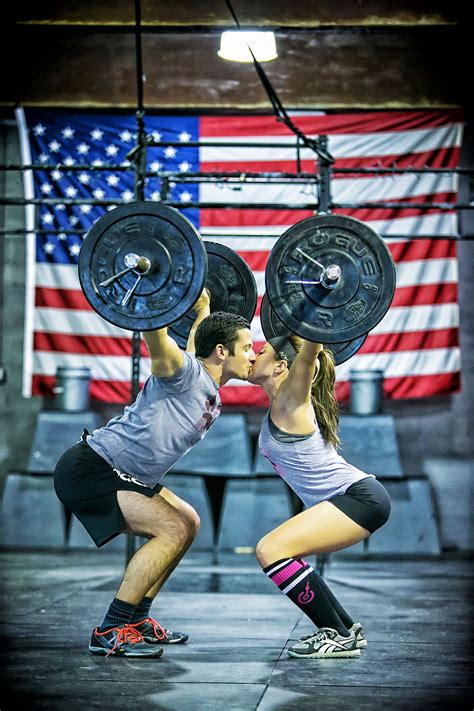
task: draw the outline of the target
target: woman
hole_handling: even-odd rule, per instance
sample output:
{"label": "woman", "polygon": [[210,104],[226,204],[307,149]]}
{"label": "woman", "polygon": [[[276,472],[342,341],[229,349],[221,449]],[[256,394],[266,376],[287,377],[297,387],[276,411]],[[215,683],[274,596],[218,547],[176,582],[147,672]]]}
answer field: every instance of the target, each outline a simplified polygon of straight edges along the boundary
{"label": "woman", "polygon": [[263,386],[270,400],[270,408],[263,421],[259,441],[261,451],[280,475],[305,504],[306,509],[269,533],[259,541],[256,551],[257,558],[265,573],[311,620],[319,629],[303,638],[287,652],[292,657],[328,658],[360,656],[360,649],[367,644],[361,625],[354,622],[337,600],[320,575],[303,560],[303,556],[337,551],[362,541],[386,522],[390,513],[390,500],[385,488],[372,474],[367,474],[347,463],[337,452],[338,408],[334,393],[335,369],[332,353],[319,344],[291,337],[272,339],[263,346],[253,366],[249,382]]}

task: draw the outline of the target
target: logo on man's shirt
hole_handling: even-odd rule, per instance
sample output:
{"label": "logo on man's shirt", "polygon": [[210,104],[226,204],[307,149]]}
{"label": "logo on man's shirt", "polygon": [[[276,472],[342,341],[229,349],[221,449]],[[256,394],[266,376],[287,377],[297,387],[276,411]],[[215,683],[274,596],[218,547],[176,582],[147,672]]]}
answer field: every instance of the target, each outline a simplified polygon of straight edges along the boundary
{"label": "logo on man's shirt", "polygon": [[205,406],[206,410],[201,417],[201,418],[195,426],[197,430],[201,435],[201,439],[220,414],[221,408],[220,402],[218,402],[216,395],[206,399]]}

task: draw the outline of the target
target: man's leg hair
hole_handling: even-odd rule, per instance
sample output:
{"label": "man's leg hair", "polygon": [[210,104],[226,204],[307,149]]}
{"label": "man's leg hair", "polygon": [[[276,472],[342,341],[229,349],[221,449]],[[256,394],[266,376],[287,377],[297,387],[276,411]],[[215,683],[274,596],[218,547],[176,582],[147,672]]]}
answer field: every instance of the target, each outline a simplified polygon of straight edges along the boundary
{"label": "man's leg hair", "polygon": [[191,522],[189,518],[159,494],[149,498],[135,492],[119,491],[117,495],[119,504],[127,524],[127,531],[137,535],[145,536],[150,539],[138,549],[128,564],[116,597],[137,606],[144,597],[154,597],[180,560],[196,535],[197,525]]}

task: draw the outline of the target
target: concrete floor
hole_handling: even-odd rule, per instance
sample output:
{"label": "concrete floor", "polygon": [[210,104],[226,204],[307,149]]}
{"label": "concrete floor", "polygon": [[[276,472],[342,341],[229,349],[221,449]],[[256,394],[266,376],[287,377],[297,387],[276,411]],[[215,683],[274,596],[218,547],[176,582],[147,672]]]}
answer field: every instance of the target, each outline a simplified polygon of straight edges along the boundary
{"label": "concrete floor", "polygon": [[92,627],[99,624],[122,576],[125,556],[104,549],[99,551],[55,552],[0,551],[3,614],[0,659],[2,674],[1,711],[15,708],[55,710],[111,708],[115,710],[214,711],[288,711],[319,711],[399,709],[473,709],[474,696],[470,665],[472,661],[471,625],[472,613],[472,566],[467,559],[445,558],[410,560],[350,560],[341,555],[331,557],[325,571],[326,581],[356,619],[363,623],[370,644],[360,658],[344,660],[300,660],[288,658],[285,649],[292,641],[313,628],[309,620],[262,575],[252,556],[221,556],[217,566],[206,553],[190,553],[175,572],[152,607],[153,616],[165,626],[190,633],[187,645],[167,646],[161,659],[144,661],[90,656],[87,647]]}

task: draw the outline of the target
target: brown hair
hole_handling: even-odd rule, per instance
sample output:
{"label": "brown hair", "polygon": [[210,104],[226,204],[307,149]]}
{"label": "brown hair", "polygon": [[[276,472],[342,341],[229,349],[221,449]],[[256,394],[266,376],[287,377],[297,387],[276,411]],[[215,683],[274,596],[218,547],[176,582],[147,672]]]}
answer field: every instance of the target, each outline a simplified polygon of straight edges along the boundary
{"label": "brown hair", "polygon": [[[319,365],[318,373],[311,387],[311,399],[317,421],[321,431],[324,440],[327,445],[331,445],[337,448],[340,442],[337,432],[339,420],[339,409],[335,394],[335,383],[336,377],[334,357],[331,351],[327,349],[323,349],[318,353]],[[302,346],[302,340],[298,337],[292,335],[287,338],[291,343],[298,353]]]}

